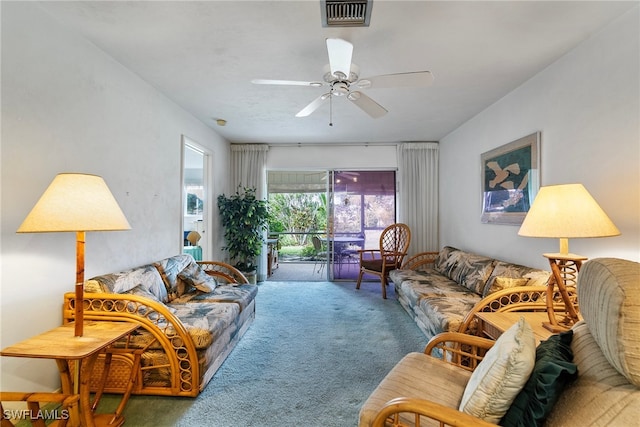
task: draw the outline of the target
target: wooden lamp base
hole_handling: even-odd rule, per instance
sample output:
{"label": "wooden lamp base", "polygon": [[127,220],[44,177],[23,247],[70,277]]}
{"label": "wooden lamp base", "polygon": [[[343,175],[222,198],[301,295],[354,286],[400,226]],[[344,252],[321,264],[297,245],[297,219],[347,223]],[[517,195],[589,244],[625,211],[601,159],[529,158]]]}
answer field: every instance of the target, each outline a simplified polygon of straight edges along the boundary
{"label": "wooden lamp base", "polygon": [[[577,301],[568,294],[567,286],[576,286],[578,273],[583,261],[589,259],[583,256],[567,253],[549,253],[543,255],[548,258],[551,268],[552,274],[548,282],[546,305],[549,318],[549,322],[544,322],[543,326],[548,330],[555,333],[563,332],[569,329],[580,320]],[[565,317],[559,322],[556,317],[556,312],[554,308],[554,296],[556,286],[564,304],[565,310]]]}

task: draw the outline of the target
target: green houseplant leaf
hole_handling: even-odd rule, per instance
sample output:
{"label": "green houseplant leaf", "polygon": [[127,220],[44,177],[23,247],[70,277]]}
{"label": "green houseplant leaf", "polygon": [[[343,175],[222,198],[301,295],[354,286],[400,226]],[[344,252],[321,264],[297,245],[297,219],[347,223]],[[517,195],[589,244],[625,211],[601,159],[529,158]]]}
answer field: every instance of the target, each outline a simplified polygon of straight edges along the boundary
{"label": "green houseplant leaf", "polygon": [[229,197],[224,194],[218,195],[217,202],[225,234],[226,245],[223,249],[228,251],[231,262],[239,269],[246,272],[254,270],[256,266],[256,258],[261,253],[263,242],[263,233],[267,228],[269,214],[267,201],[258,199],[255,188],[243,188],[239,186],[235,194]]}

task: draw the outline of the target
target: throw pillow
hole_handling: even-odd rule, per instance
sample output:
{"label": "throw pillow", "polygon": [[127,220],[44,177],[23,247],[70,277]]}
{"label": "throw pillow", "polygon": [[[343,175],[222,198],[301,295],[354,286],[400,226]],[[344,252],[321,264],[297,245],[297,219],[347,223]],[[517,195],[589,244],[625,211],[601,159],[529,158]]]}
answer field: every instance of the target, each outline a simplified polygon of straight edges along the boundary
{"label": "throw pillow", "polygon": [[507,277],[499,276],[495,277],[488,290],[489,291],[484,292],[484,297],[495,292],[505,289],[520,286],[526,286],[529,281],[529,278],[513,278]]}
{"label": "throw pillow", "polygon": [[[151,313],[147,314],[148,312],[148,307],[145,305],[139,305],[138,303],[130,302],[127,305],[127,311],[132,313],[136,313],[141,316],[147,316],[153,320],[157,318],[157,314],[154,309]],[[138,296],[146,298],[156,302],[162,302],[155,295],[142,285],[139,285],[124,293]],[[171,312],[175,312],[175,309],[168,306],[164,306]]]}
{"label": "throw pillow", "polygon": [[542,426],[545,420],[555,404],[565,386],[571,381],[577,377],[577,367],[573,362],[573,353],[571,349],[571,343],[574,331],[570,330],[553,336],[541,343],[536,350],[536,362],[531,376],[512,404],[499,425],[509,427]]}
{"label": "throw pillow", "polygon": [[515,398],[524,386],[532,371],[535,363],[535,353],[536,345],[534,336],[531,326],[521,317],[518,322],[504,332],[496,341],[494,345],[486,354],[484,359],[478,364],[465,388],[459,410],[494,424],[498,423],[507,411]]}
{"label": "throw pillow", "polygon": [[202,269],[200,265],[194,262],[190,264],[177,275],[177,292],[178,296],[181,296],[187,292],[192,288],[194,288],[201,292],[208,293],[213,291],[217,285],[217,283],[214,277],[210,276]]}

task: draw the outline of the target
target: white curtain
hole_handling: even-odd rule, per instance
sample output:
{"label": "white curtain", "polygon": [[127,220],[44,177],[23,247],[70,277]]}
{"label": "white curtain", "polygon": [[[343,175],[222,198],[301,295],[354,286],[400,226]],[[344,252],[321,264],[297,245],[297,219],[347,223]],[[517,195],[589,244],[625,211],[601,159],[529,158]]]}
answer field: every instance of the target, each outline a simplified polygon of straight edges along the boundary
{"label": "white curtain", "polygon": [[439,250],[438,226],[438,160],[439,148],[437,143],[403,143],[398,145],[397,153],[398,161],[399,193],[399,221],[408,224],[411,230],[411,243],[409,249],[409,255],[414,255],[420,252]]}
{"label": "white curtain", "polygon": [[[264,144],[252,144],[240,145],[232,144],[230,154],[231,168],[230,166],[231,182],[232,186],[230,190],[233,195],[239,188],[256,188],[256,194],[258,198],[266,199],[266,161],[268,150],[268,145]],[[266,279],[267,268],[267,247],[264,243],[262,253],[258,261],[257,281],[262,281]]]}
{"label": "white curtain", "polygon": [[266,198],[266,160],[268,149],[268,145],[264,144],[252,144],[240,145],[232,144],[230,156],[231,164],[230,170],[231,176],[231,194],[238,190],[238,186],[250,188],[256,188],[258,198]]}

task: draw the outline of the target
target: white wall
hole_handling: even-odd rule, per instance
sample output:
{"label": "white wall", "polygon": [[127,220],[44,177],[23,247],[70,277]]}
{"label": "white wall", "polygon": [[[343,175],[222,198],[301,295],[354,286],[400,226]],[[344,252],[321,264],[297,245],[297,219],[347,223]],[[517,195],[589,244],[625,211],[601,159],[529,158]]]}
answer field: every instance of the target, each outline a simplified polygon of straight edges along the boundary
{"label": "white wall", "polygon": [[558,241],[551,239],[526,238],[517,236],[518,226],[490,225],[480,223],[481,199],[480,154],[536,131],[542,131],[541,154],[541,185],[547,185],[580,182],[592,194],[622,233],[620,237],[570,240],[570,251],[591,258],[609,256],[640,260],[640,167],[639,100],[640,92],[639,39],[639,11],[636,7],[514,91],[441,140],[440,149],[440,227],[441,245],[450,245],[522,264],[548,269],[548,263],[541,253],[558,251]]}
{"label": "white wall", "polygon": [[271,170],[340,169],[354,170],[361,169],[397,169],[396,145],[329,145],[324,146],[320,144],[307,146],[276,146],[270,147],[267,157],[267,169]]}
{"label": "white wall", "polygon": [[[63,28],[32,2],[2,2],[2,86],[1,233],[0,346],[4,347],[59,325],[63,293],[73,290],[75,267],[75,234],[69,233],[16,235],[16,230],[56,174],[62,172],[83,172],[101,175],[108,184],[132,226],[131,232],[86,233],[86,277],[132,267],[181,252],[181,135],[185,135],[214,152],[214,194],[226,191],[229,157],[228,142],[90,43]],[[40,390],[57,388],[59,381],[54,362],[2,357],[1,378],[2,390]],[[223,234],[218,230],[212,230],[217,240]],[[219,223],[214,212],[214,224]]]}

